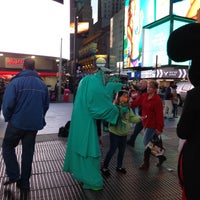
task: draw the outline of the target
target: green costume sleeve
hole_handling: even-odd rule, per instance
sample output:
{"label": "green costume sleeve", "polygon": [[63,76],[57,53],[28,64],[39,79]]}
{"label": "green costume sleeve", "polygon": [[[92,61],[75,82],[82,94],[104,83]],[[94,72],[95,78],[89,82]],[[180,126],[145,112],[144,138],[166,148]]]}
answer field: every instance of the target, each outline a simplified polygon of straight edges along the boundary
{"label": "green costume sleeve", "polygon": [[106,91],[107,93],[110,97],[111,101],[112,101],[116,93],[121,90],[123,85],[121,84],[123,83],[115,82],[108,82],[106,85]]}

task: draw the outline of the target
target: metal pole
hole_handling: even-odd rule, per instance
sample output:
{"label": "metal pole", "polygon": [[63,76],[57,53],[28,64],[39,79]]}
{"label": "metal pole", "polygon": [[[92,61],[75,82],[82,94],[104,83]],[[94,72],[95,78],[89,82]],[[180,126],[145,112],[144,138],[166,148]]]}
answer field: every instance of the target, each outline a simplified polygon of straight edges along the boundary
{"label": "metal pole", "polygon": [[58,90],[58,100],[61,101],[61,84],[62,70],[62,39],[61,37],[60,51],[60,55],[59,66],[58,81],[58,87],[59,85]]}
{"label": "metal pole", "polygon": [[157,73],[158,61],[158,55],[156,55],[156,59],[155,68],[155,79],[157,79]]}
{"label": "metal pole", "polygon": [[74,21],[74,26],[75,24],[74,29],[75,27],[74,34],[74,61],[73,76],[73,101],[75,100],[76,90],[76,72],[77,58],[77,54],[76,56],[77,52],[77,38],[78,22],[78,17],[76,14]]}

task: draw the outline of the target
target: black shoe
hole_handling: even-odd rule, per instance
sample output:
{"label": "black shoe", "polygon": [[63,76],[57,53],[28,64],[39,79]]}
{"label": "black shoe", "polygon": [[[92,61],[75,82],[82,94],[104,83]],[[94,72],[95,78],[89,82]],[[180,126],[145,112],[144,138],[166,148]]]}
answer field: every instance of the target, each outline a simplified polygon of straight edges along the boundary
{"label": "black shoe", "polygon": [[160,167],[163,163],[163,162],[167,160],[168,159],[164,156],[158,156],[159,160],[159,162],[155,165],[158,167]]}
{"label": "black shoe", "polygon": [[12,184],[17,182],[19,179],[10,179],[6,181],[3,183],[4,186]]}
{"label": "black shoe", "polygon": [[16,183],[17,188],[24,192],[29,192],[30,191],[30,187],[25,187],[22,185],[22,181],[20,178]]}
{"label": "black shoe", "polygon": [[132,143],[129,139],[127,142],[127,146],[128,145],[132,147],[134,147],[134,143]]}
{"label": "black shoe", "polygon": [[117,166],[116,171],[120,173],[126,174],[126,172],[127,172],[125,168],[118,168]]}
{"label": "black shoe", "polygon": [[110,172],[110,170],[106,168],[102,168],[101,170],[102,174],[106,176],[107,177],[111,175]]}

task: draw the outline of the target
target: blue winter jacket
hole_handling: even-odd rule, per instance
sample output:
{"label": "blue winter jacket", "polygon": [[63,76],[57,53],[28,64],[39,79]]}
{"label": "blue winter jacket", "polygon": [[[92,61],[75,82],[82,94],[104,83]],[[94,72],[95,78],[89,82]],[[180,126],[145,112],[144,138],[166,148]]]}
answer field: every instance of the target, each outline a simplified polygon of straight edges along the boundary
{"label": "blue winter jacket", "polygon": [[49,95],[48,88],[38,75],[36,71],[30,70],[24,70],[21,72],[12,79],[6,88],[3,99],[3,114],[6,122],[10,122],[14,127],[25,130],[41,130],[46,124],[45,119],[45,115],[49,107]]}

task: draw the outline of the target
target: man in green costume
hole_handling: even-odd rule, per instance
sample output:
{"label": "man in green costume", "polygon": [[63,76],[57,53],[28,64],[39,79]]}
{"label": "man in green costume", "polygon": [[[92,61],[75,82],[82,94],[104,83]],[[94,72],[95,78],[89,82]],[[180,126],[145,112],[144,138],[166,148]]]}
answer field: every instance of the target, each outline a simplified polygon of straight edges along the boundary
{"label": "man in green costume", "polygon": [[106,82],[106,78],[105,74],[104,69],[100,68],[98,72],[93,75],[89,75],[85,77],[80,81],[75,100],[72,113],[70,128],[63,169],[67,172],[70,172],[74,178],[83,183],[83,189],[99,190],[103,189],[103,180],[100,169],[101,154],[99,141],[99,137],[97,133],[97,125],[96,120],[99,119],[105,120],[112,124],[116,124],[118,117],[119,113],[118,109],[112,102],[105,88]]}

